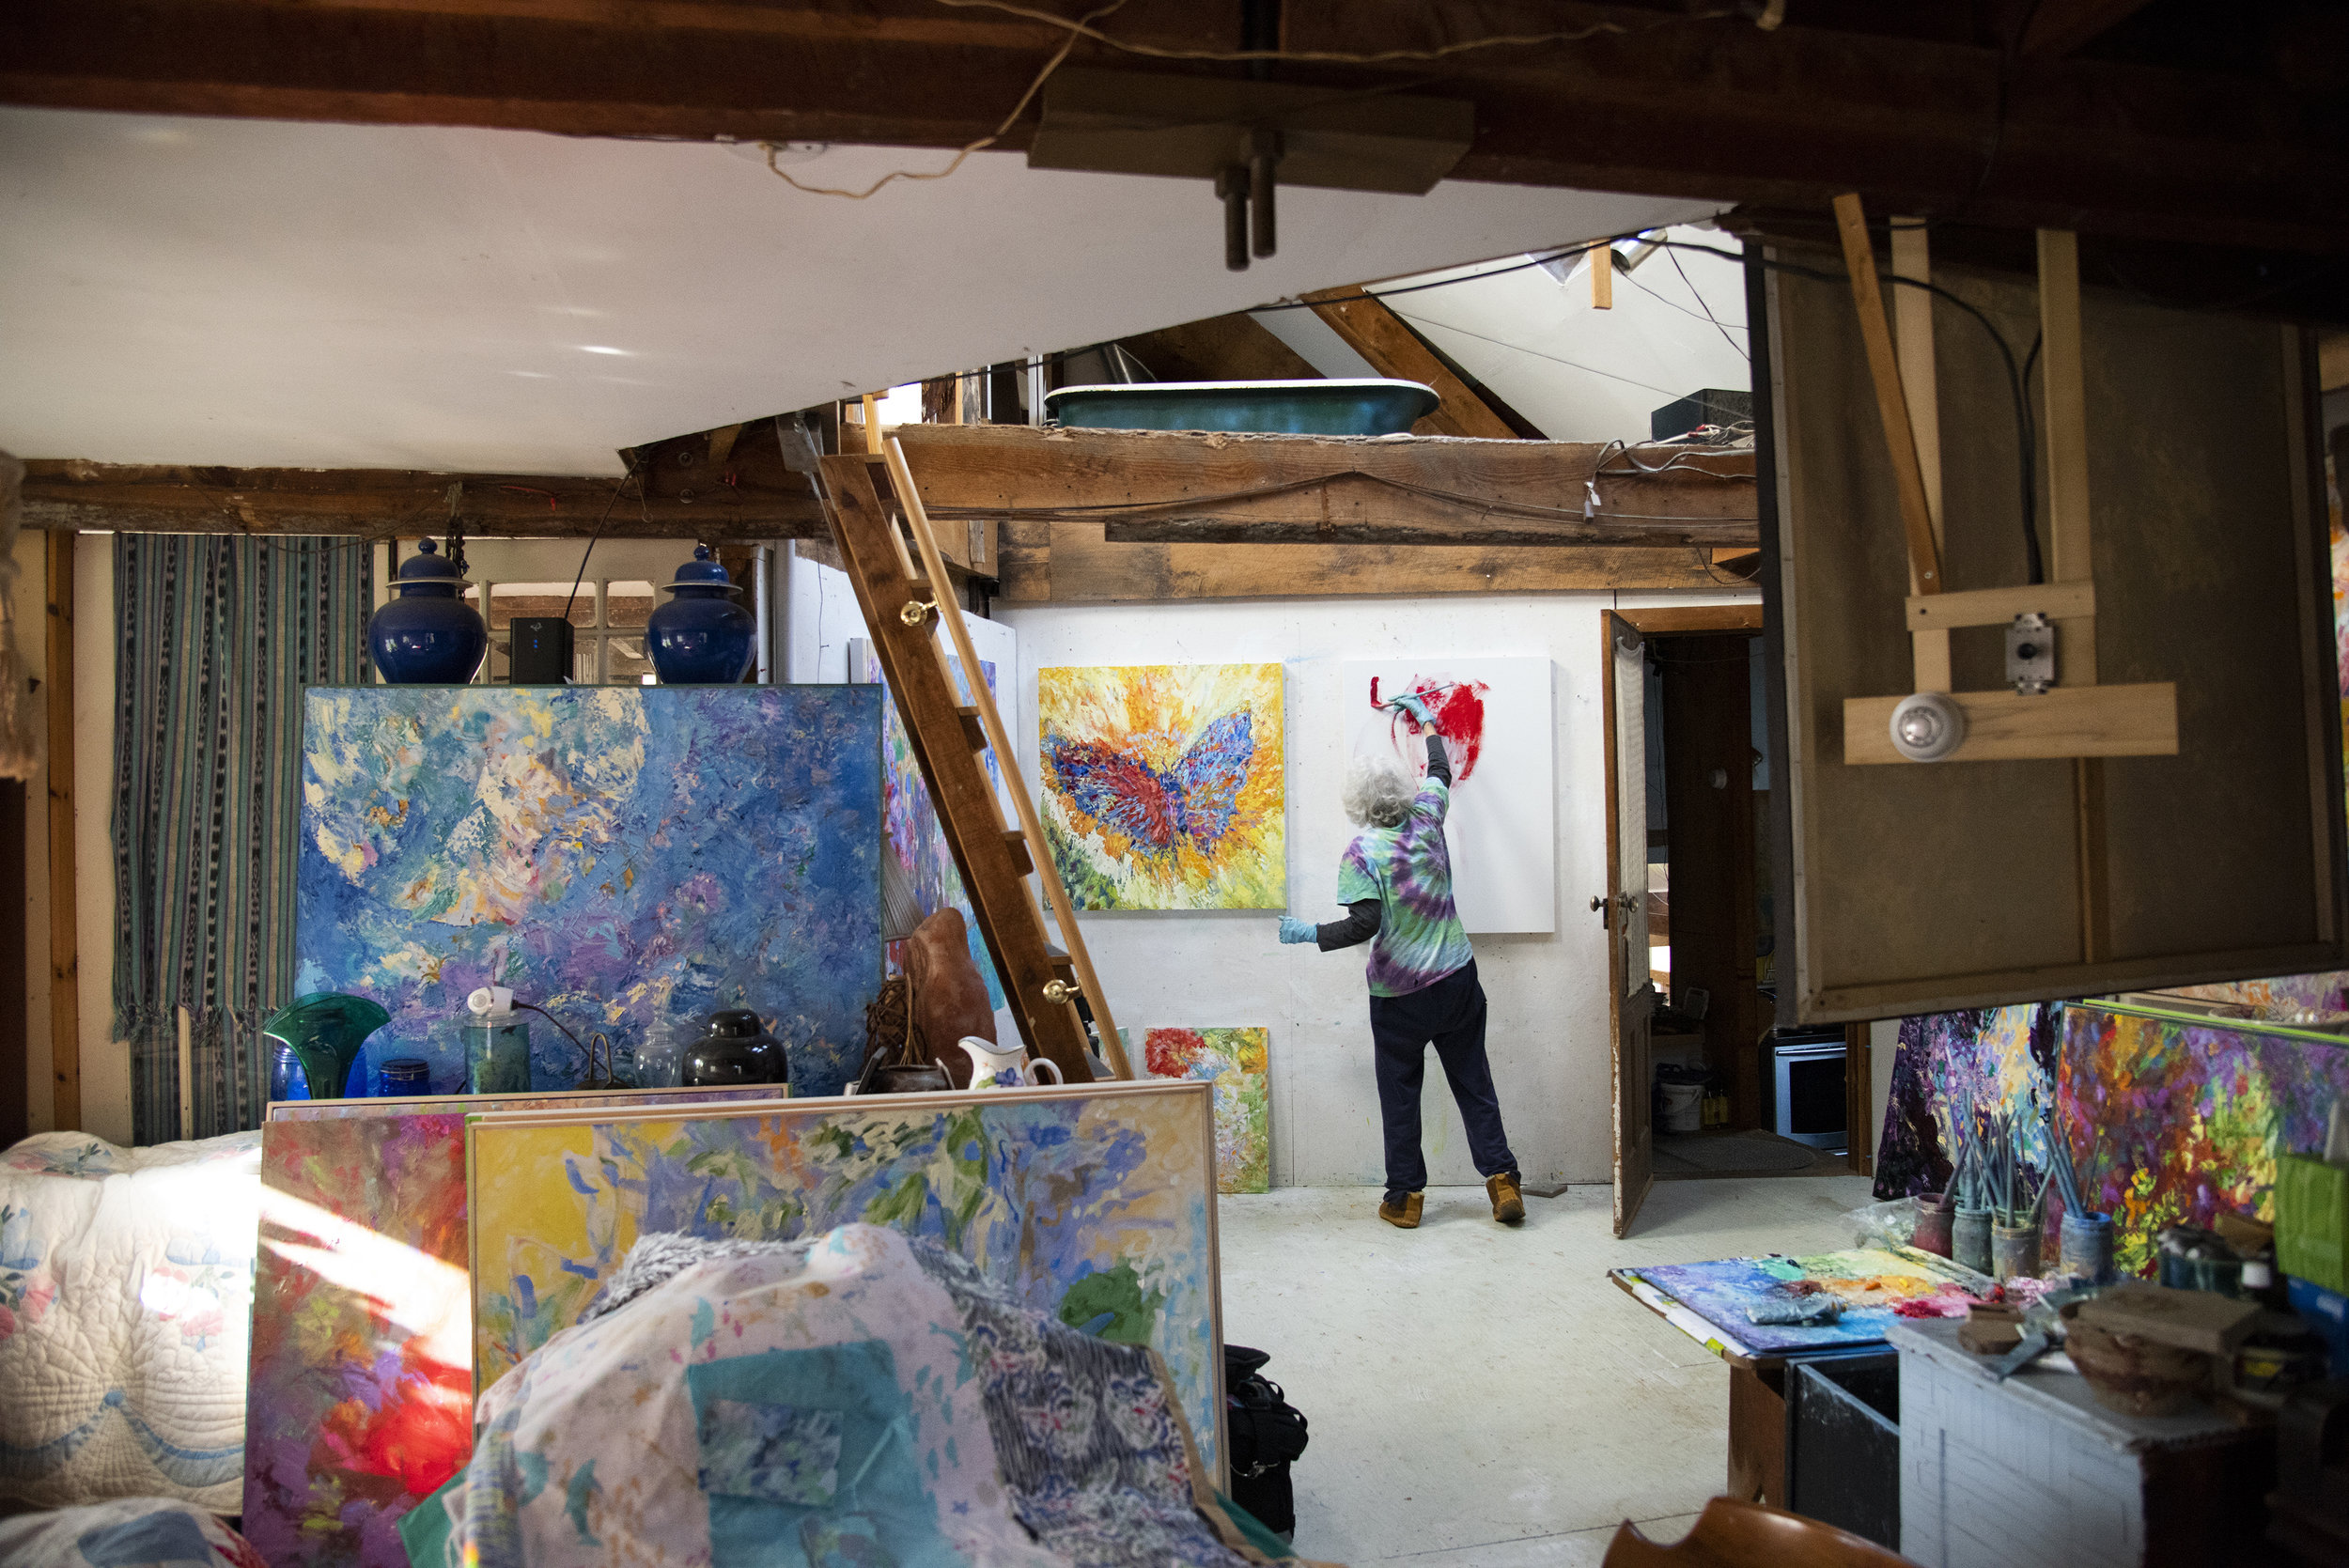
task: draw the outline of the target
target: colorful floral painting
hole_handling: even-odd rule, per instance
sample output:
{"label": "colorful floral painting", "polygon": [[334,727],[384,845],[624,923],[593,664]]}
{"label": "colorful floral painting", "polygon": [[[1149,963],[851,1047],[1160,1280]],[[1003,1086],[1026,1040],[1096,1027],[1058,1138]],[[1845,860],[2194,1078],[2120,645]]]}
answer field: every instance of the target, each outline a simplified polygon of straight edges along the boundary
{"label": "colorful floral painting", "polygon": [[[793,1087],[806,1094],[836,1094],[862,1052],[863,1010],[879,985],[880,692],[871,686],[533,689],[387,687],[311,690],[306,698],[297,952],[299,989],[349,991],[381,1002],[394,1017],[368,1043],[370,1058],[423,1057],[438,1092],[460,1090],[465,1072],[459,1026],[469,991],[494,983],[552,1012],[583,1039],[599,1031],[638,1061],[643,1082],[675,1082],[677,1057],[715,1008],[752,1007],[786,1043]],[[549,1021],[532,1018],[533,1087],[577,1087],[585,1061]]]}
{"label": "colorful floral painting", "polygon": [[[2279,1153],[2321,1148],[2332,1100],[2349,1092],[2349,1048],[2246,1024],[2208,1024],[2089,1002],[1968,1012],[1904,1019],[1877,1170],[1878,1197],[1940,1188],[1948,1179],[1956,1116],[2013,1113],[2022,1133],[2025,1179],[2032,1192],[2047,1165],[2046,1130],[2050,1121],[2072,1157],[2084,1196],[2113,1215],[2116,1261],[2124,1271],[2151,1271],[2158,1232],[2177,1223],[2207,1224],[2222,1210],[2273,1220],[2271,1194]],[[2051,1196],[2046,1220],[2050,1235],[2061,1223],[2061,1203]]]}
{"label": "colorful floral painting", "polygon": [[1204,1448],[1219,1429],[1221,1359],[1211,1099],[1204,1083],[1140,1083],[825,1102],[690,1118],[655,1114],[598,1120],[479,1118],[471,1125],[475,1363],[484,1389],[581,1315],[644,1232],[789,1240],[860,1220],[939,1239],[1029,1306],[1111,1340],[1152,1346],[1164,1357]]}
{"label": "colorful floral painting", "polygon": [[1038,670],[1039,763],[1044,829],[1054,861],[1077,908],[1090,909],[1285,908],[1284,748],[1282,665],[1270,663],[1049,668]]}
{"label": "colorful floral painting", "polygon": [[[1254,1028],[1152,1028],[1143,1032],[1142,1059],[1151,1076],[1162,1079],[1196,1079],[1213,1084],[1218,1191],[1228,1194],[1269,1191],[1268,1030]],[[1130,1058],[1133,1051],[1132,1030],[1121,1031]]]}
{"label": "colorful floral painting", "polygon": [[252,1332],[246,1394],[242,1530],[275,1568],[407,1568],[397,1522],[463,1464],[472,1445],[473,1408],[463,1126],[468,1111],[733,1102],[764,1096],[763,1087],[404,1100],[359,1099],[274,1104],[261,1134],[261,1236],[252,1286]]}

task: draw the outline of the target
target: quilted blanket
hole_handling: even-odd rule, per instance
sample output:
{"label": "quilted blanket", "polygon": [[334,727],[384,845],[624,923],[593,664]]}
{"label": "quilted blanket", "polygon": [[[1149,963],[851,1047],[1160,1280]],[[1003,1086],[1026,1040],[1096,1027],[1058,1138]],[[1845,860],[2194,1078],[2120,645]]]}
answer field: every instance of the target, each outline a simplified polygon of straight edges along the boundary
{"label": "quilted blanket", "polygon": [[60,1508],[130,1497],[172,1498],[233,1514],[241,1501],[248,1330],[260,1188],[258,1132],[127,1150],[80,1133],[39,1134],[0,1153],[0,1496],[37,1508]]}
{"label": "quilted blanket", "polygon": [[0,1563],[43,1568],[268,1568],[258,1554],[227,1524],[200,1508],[168,1498],[138,1498],[59,1511],[0,1518]]}

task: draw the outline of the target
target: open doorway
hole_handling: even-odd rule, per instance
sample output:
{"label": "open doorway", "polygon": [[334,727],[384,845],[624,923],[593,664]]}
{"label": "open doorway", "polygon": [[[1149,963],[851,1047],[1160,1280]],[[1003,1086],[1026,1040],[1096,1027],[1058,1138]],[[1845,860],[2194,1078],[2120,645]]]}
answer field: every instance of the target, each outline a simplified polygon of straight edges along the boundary
{"label": "open doorway", "polygon": [[1610,887],[1603,906],[1609,919],[1615,1042],[1617,1222],[1626,1228],[1650,1181],[1737,1175],[1831,1173],[1844,1171],[1848,1056],[1843,1030],[1818,1031],[1818,1038],[1774,1032],[1776,961],[1767,828],[1773,770],[1764,720],[1761,607],[1741,604],[1610,613]]}

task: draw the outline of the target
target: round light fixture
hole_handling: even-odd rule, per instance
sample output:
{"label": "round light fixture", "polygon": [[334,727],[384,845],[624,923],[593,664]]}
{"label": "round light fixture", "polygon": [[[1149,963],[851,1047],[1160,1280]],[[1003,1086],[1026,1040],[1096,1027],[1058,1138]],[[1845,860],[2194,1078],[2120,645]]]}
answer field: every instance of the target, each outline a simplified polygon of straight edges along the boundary
{"label": "round light fixture", "polygon": [[1943,760],[1956,751],[1966,738],[1967,723],[1963,707],[1952,697],[1942,692],[1917,692],[1904,699],[1893,710],[1890,722],[1890,743],[1906,758],[1919,763]]}

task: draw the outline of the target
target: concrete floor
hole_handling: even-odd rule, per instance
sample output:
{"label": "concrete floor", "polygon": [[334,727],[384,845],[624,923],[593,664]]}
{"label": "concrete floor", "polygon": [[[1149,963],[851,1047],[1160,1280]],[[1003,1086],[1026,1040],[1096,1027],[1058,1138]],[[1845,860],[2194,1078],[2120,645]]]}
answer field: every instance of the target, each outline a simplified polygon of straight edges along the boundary
{"label": "concrete floor", "polygon": [[1268,1373],[1311,1421],[1311,1447],[1294,1469],[1301,1555],[1347,1564],[1407,1563],[1413,1568],[1542,1568],[1599,1563],[1617,1524],[1629,1517],[1655,1540],[1677,1540],[1725,1480],[1728,1372],[1723,1362],[1640,1306],[1605,1278],[1609,1267],[1849,1246],[1841,1215],[1870,1201],[1864,1177],[1743,1178],[1657,1183],[1626,1241],[1611,1237],[1610,1188],[1576,1186],[1556,1199],[1528,1197],[1529,1219],[1516,1232],[1492,1223],[1482,1188],[1430,1188],[1422,1228],[1403,1233],[1376,1219],[1377,1188],[1295,1188],[1219,1201],[1225,1336],[1271,1352]]}

